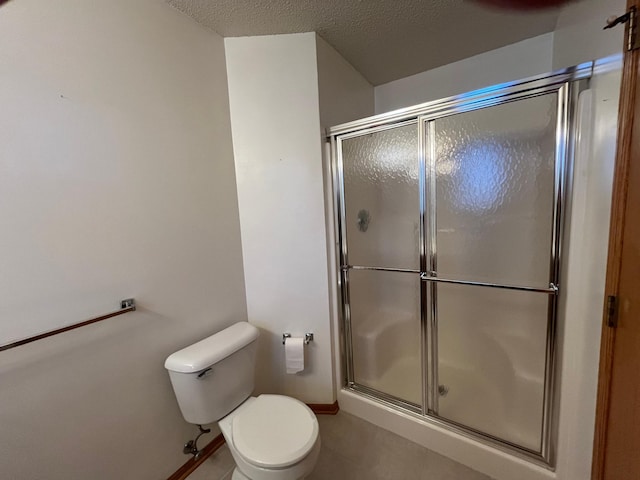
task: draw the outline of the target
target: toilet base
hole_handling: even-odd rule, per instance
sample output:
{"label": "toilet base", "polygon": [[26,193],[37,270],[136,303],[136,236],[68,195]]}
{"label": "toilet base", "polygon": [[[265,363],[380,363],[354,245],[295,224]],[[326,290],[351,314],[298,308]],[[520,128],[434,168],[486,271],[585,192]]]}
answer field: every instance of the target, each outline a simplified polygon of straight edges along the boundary
{"label": "toilet base", "polygon": [[[231,478],[231,480],[251,480],[250,478],[246,476],[236,467],[233,471]],[[304,480],[305,477],[302,478],[298,480]]]}
{"label": "toilet base", "polygon": [[249,464],[240,456],[233,446],[227,442],[231,453],[236,463],[236,466],[232,474],[231,480],[304,480],[313,470],[318,459],[321,445],[319,436],[311,452],[302,462],[283,469],[266,469]]}
{"label": "toilet base", "polygon": [[239,471],[237,467],[235,468],[234,469],[231,478],[231,480],[252,480],[247,477],[241,472]]}

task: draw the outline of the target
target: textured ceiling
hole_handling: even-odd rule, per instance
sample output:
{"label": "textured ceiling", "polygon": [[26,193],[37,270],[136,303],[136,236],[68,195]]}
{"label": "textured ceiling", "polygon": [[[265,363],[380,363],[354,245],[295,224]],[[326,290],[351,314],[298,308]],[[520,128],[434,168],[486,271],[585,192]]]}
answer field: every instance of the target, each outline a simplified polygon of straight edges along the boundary
{"label": "textured ceiling", "polygon": [[532,13],[505,12],[481,6],[469,0],[166,0],[173,6],[225,37],[305,32],[316,31],[339,52],[374,85],[381,84],[554,30],[558,13],[555,9]]}

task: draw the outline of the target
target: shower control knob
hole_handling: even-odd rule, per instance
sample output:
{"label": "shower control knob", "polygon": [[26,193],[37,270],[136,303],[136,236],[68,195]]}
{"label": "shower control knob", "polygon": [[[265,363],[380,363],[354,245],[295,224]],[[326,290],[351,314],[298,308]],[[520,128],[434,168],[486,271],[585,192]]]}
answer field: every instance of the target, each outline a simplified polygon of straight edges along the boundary
{"label": "shower control knob", "polygon": [[366,232],[368,228],[370,221],[370,214],[368,210],[363,209],[358,212],[357,218],[357,222],[358,228],[361,232]]}
{"label": "shower control knob", "polygon": [[438,387],[438,391],[441,397],[442,395],[443,397],[447,395],[449,390],[449,387],[445,385],[439,385]]}

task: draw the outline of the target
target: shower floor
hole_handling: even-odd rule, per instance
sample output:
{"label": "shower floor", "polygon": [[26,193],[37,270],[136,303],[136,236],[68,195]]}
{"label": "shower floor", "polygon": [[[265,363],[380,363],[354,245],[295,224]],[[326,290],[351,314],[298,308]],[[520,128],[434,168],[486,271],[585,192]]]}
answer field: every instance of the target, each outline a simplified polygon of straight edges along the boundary
{"label": "shower floor", "polygon": [[409,357],[402,357],[394,361],[378,378],[362,381],[363,385],[408,401],[420,406],[422,402],[421,366],[419,358]]}
{"label": "shower floor", "polygon": [[[318,415],[322,445],[318,464],[308,480],[484,480],[491,480],[491,478],[374,425],[351,415],[340,412],[336,415]],[[189,480],[230,480],[234,463],[226,444],[189,476]]]}

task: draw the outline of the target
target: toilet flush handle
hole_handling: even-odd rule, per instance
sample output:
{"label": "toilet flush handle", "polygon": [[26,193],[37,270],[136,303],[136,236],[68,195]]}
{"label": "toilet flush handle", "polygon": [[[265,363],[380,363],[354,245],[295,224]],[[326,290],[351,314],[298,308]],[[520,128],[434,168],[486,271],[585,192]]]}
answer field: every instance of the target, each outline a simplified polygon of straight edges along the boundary
{"label": "toilet flush handle", "polygon": [[204,370],[200,372],[197,376],[198,379],[201,380],[213,374],[213,371],[211,367],[209,367]]}

